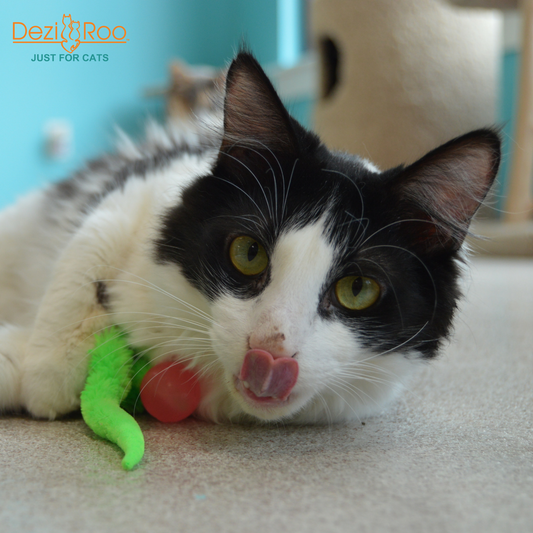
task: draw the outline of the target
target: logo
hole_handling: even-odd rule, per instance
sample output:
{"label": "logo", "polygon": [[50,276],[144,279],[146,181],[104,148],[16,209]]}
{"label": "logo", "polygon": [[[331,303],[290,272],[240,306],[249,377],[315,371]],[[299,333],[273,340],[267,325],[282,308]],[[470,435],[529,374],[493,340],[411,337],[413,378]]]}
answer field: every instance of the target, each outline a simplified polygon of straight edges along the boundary
{"label": "logo", "polygon": [[104,25],[97,27],[95,23],[91,22],[72,21],[71,13],[67,15],[63,14],[62,21],[63,26],[58,37],[58,23],[56,22],[52,25],[39,26],[35,25],[28,28],[26,24],[22,22],[13,22],[13,43],[37,43],[60,44],[67,53],[72,54],[81,44],[104,43],[111,44],[126,43],[130,39],[126,39],[126,29],[120,25],[113,28]]}
{"label": "logo", "polygon": [[[80,42],[80,34],[79,30],[80,26],[80,21],[75,22],[71,20],[71,14],[68,15],[64,15],[62,20],[63,24],[63,29],[61,33],[61,45],[66,52],[71,53],[79,46]],[[68,29],[68,32],[64,31]]]}

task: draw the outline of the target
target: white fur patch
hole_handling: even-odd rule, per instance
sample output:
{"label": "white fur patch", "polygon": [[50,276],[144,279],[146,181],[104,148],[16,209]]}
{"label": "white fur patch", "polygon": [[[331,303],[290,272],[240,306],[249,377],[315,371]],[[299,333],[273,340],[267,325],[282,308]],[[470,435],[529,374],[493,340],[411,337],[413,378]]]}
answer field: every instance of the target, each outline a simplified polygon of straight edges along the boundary
{"label": "white fur patch", "polygon": [[379,173],[381,172],[377,166],[369,160],[365,158],[360,158],[361,163],[362,162],[366,169],[374,173]]}

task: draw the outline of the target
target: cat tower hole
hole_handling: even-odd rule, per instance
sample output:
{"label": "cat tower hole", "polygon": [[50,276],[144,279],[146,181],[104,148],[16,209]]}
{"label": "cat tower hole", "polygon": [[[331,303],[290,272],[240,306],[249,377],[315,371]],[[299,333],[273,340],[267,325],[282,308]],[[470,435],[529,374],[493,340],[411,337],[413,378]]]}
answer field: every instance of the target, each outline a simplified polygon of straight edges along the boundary
{"label": "cat tower hole", "polygon": [[334,41],[329,37],[324,37],[320,40],[319,51],[322,70],[322,98],[327,99],[331,97],[339,81],[339,72],[340,56],[338,47]]}

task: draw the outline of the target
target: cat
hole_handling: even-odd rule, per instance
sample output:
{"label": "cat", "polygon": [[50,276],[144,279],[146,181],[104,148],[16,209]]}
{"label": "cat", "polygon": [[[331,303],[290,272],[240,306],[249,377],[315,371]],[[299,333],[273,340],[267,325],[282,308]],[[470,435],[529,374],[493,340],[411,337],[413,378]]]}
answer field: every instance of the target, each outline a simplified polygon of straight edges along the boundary
{"label": "cat", "polygon": [[216,422],[331,423],[362,419],[380,412],[395,397],[414,370],[435,357],[450,332],[458,300],[463,244],[471,220],[495,178],[500,160],[500,139],[492,129],[481,129],[449,141],[410,165],[381,171],[363,158],[331,150],[290,116],[258,62],[248,51],[240,51],[227,71],[221,126],[204,133],[154,129],[145,144],[137,145],[126,139],[117,153],[93,162],[72,177],[31,195],[0,214],[0,412],[25,410],[34,417],[52,419],[78,409],[94,333],[115,324],[127,332],[131,345],[155,361],[170,359],[187,362],[200,378],[203,397],[195,415]]}
{"label": "cat", "polygon": [[[197,117],[205,113],[217,111],[219,87],[225,83],[225,72],[207,68],[198,67],[194,68],[180,61],[173,61],[170,66],[170,86],[162,92],[167,96],[167,113],[170,120],[181,122],[189,120],[193,117]],[[160,95],[162,90],[152,91],[152,95]]]}

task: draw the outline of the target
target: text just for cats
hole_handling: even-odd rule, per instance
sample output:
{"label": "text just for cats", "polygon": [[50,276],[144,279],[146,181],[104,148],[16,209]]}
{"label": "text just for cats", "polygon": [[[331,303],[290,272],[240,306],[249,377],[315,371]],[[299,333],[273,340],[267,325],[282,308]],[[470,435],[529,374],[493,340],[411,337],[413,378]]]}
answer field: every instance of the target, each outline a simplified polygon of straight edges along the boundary
{"label": "text just for cats", "polygon": [[110,59],[108,54],[60,54],[53,53],[55,54],[34,54],[30,61],[37,62],[48,62],[52,61],[65,62],[106,62]]}

